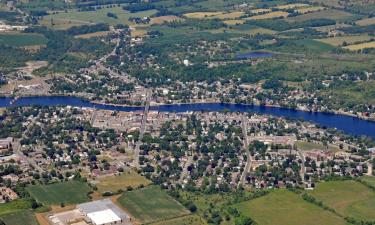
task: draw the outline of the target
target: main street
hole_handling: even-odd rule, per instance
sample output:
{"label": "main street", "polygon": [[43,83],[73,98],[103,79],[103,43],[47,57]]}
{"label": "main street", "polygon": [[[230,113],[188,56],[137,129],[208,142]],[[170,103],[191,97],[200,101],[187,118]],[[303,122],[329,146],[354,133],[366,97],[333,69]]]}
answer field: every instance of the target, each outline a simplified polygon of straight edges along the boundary
{"label": "main street", "polygon": [[241,175],[238,185],[244,185],[247,174],[249,171],[251,167],[252,162],[252,158],[249,149],[248,151],[249,142],[248,144],[247,127],[247,117],[244,115],[242,115],[241,121],[241,125],[243,136],[243,146],[246,153],[247,159],[245,167],[243,172]]}

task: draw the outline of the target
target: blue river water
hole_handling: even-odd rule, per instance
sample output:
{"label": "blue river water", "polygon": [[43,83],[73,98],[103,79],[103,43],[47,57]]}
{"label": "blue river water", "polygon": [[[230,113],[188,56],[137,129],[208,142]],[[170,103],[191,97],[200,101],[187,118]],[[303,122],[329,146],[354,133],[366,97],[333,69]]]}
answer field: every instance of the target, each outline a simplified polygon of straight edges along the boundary
{"label": "blue river water", "polygon": [[[261,114],[265,114],[309,121],[314,122],[323,126],[331,128],[336,128],[352,135],[365,135],[375,139],[375,122],[363,120],[358,118],[342,115],[338,115],[329,113],[317,112],[308,112],[290,109],[273,107],[245,105],[237,104],[215,103],[200,103],[196,104],[166,105],[149,107],[152,110],[157,110],[167,112],[205,111],[220,111],[227,110],[237,112],[248,112]],[[42,96],[38,97],[23,97],[13,101],[13,98],[8,98],[0,97],[0,107],[25,106],[39,105],[40,106],[52,106],[65,105],[109,110],[126,111],[131,111],[142,110],[144,107],[139,107],[117,106],[93,103],[76,97],[58,96]]]}

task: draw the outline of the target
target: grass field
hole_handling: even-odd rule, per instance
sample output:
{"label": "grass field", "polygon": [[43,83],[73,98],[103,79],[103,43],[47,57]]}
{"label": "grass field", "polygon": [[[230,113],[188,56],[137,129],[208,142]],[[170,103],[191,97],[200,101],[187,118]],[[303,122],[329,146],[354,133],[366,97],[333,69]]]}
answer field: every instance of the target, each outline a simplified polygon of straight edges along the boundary
{"label": "grass field", "polygon": [[[63,12],[57,14],[53,14],[46,16],[41,20],[41,24],[51,27],[55,29],[64,29],[68,28],[72,26],[93,23],[107,23],[111,25],[121,24],[136,25],[127,20],[131,17],[139,17],[150,16],[156,13],[158,10],[152,10],[144,11],[137,13],[131,13],[122,9],[121,7],[115,7],[109,8],[99,9],[95,11],[87,11],[81,12],[74,10],[68,11],[67,13]],[[116,14],[118,18],[107,17],[107,13],[110,12]],[[51,24],[51,19],[55,25],[53,27]]]}
{"label": "grass field", "polygon": [[280,9],[290,9],[301,8],[310,6],[308,4],[296,3],[294,4],[289,4],[276,6],[275,8]]}
{"label": "grass field", "polygon": [[326,8],[319,6],[310,6],[312,7],[307,7],[296,9],[296,11],[302,14],[313,12],[324,10]]}
{"label": "grass field", "polygon": [[375,193],[371,190],[365,186],[357,182],[353,181],[332,181],[318,184],[316,189],[310,192],[309,193],[317,199],[321,201],[326,205],[334,209],[339,213],[344,216],[348,216],[359,219],[364,220],[375,220]]}
{"label": "grass field", "polygon": [[246,20],[254,20],[267,19],[283,17],[284,18],[288,16],[289,14],[289,13],[282,11],[276,11],[272,12],[260,15],[257,15],[246,18]]}
{"label": "grass field", "polygon": [[225,19],[235,19],[240,17],[244,15],[245,13],[241,11],[237,11],[233,12],[225,13],[213,16],[212,18]]}
{"label": "grass field", "polygon": [[305,201],[298,195],[289,191],[280,189],[273,191],[267,195],[253,200],[243,202],[236,205],[235,206],[243,215],[248,216],[255,220],[260,225],[298,225],[302,224],[307,225],[342,225],[346,224],[345,220],[328,211],[326,211],[316,206]]}
{"label": "grass field", "polygon": [[222,21],[226,24],[229,25],[233,25],[242,24],[246,22],[245,20],[239,19],[236,19],[232,20],[228,20]]}
{"label": "grass field", "polygon": [[340,46],[345,42],[349,44],[357,42],[362,42],[371,40],[373,37],[366,34],[363,35],[341,36],[327,38],[319,39],[315,39],[318,41],[335,46]]}
{"label": "grass field", "polygon": [[48,185],[35,185],[27,187],[27,189],[31,196],[35,198],[38,201],[44,204],[49,205],[54,205],[59,204],[62,202],[66,204],[72,204],[81,203],[89,200],[87,195],[92,189],[85,183],[77,181],[68,181],[70,182],[65,182],[52,184]]}
{"label": "grass field", "polygon": [[125,208],[128,212],[138,220],[143,223],[147,223],[170,219],[178,217],[189,214],[189,211],[187,210],[181,205],[166,193],[157,186],[150,186],[145,188],[129,192],[125,192],[118,200],[119,204]]}
{"label": "grass field", "polygon": [[294,17],[293,17],[286,19],[290,21],[297,22],[304,21],[314,19],[330,19],[338,21],[343,21],[348,20],[355,19],[355,16],[352,14],[344,11],[332,9],[328,9],[330,10],[324,10],[305,14]]}
{"label": "grass field", "polygon": [[102,37],[106,36],[111,32],[107,31],[100,31],[96,32],[90,33],[79,35],[74,36],[77,38],[81,38],[85,39],[95,37]]}
{"label": "grass field", "polygon": [[249,11],[254,14],[264,13],[271,12],[271,9],[267,8],[261,8],[259,9],[254,9]]}
{"label": "grass field", "polygon": [[27,210],[22,210],[24,211],[21,211],[5,215],[0,217],[0,218],[5,224],[6,225],[38,225],[38,223],[34,215],[31,211]]}
{"label": "grass field", "polygon": [[42,45],[46,44],[47,40],[43,35],[31,33],[15,33],[11,32],[13,33],[4,33],[0,34],[0,44],[2,44],[19,47],[27,46]]}
{"label": "grass field", "polygon": [[370,41],[372,42],[369,42],[358,44],[349,45],[344,47],[344,48],[349,50],[354,51],[360,50],[368,48],[375,48],[375,41]]}
{"label": "grass field", "polygon": [[375,24],[375,17],[371,17],[373,18],[367,18],[356,21],[356,24],[360,26],[366,26]]}
{"label": "grass field", "polygon": [[188,216],[184,216],[172,219],[169,220],[152,223],[149,225],[204,225],[206,224],[204,220],[200,217],[197,215],[186,215]]}
{"label": "grass field", "polygon": [[132,171],[128,171],[123,173],[119,176],[111,176],[103,177],[98,179],[99,183],[96,185],[98,189],[98,191],[102,193],[108,191],[112,192],[116,192],[120,189],[125,191],[128,186],[135,188],[142,184],[146,186],[150,184],[151,182],[139,174]]}
{"label": "grass field", "polygon": [[318,143],[310,142],[301,141],[297,141],[296,144],[297,148],[304,151],[318,150],[329,151],[338,151],[339,149],[340,148],[336,148],[329,146],[327,147],[322,144]]}
{"label": "grass field", "polygon": [[195,12],[191,13],[187,13],[183,15],[188,18],[200,19],[216,16],[224,13],[222,12]]}
{"label": "grass field", "polygon": [[373,176],[364,176],[360,178],[362,179],[361,180],[365,181],[366,183],[374,187],[375,187],[375,177]]}
{"label": "grass field", "polygon": [[162,24],[168,22],[179,21],[183,21],[184,19],[177,16],[171,15],[167,16],[163,16],[151,18],[150,24]]}
{"label": "grass field", "polygon": [[0,217],[8,214],[15,213],[21,211],[26,210],[31,208],[31,202],[27,200],[15,200],[8,203],[0,204]]}

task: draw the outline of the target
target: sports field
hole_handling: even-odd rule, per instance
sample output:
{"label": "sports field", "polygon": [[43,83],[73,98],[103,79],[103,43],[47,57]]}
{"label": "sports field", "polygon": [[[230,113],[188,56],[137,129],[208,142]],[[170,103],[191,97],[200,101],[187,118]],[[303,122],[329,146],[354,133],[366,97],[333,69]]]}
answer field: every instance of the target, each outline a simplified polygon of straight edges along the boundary
{"label": "sports field", "polygon": [[2,221],[6,224],[4,225],[38,225],[38,223],[34,215],[31,211],[27,210],[22,210],[24,211],[21,211],[5,215],[0,217],[1,221]]}
{"label": "sports field", "polygon": [[265,196],[252,200],[243,202],[236,205],[235,206],[241,214],[248,216],[255,220],[256,223],[260,225],[298,225],[302,224],[307,225],[344,225],[346,224],[345,220],[330,212],[322,209],[317,206],[303,200],[299,195],[283,189],[273,191]]}
{"label": "sports field", "polygon": [[34,185],[27,187],[27,189],[31,196],[37,200],[37,201],[47,205],[54,205],[62,203],[69,204],[73,204],[85,202],[90,200],[87,195],[92,189],[85,183],[77,181],[68,181],[70,182],[65,182],[52,184],[48,185]]}
{"label": "sports field", "polygon": [[357,219],[364,220],[375,220],[375,193],[371,190],[365,186],[358,182],[352,181],[332,181],[318,184],[316,189],[308,193],[310,194],[320,201],[321,201],[326,205],[334,209],[339,213],[344,216],[349,216]]}
{"label": "sports field", "polygon": [[165,220],[178,217],[189,214],[189,211],[167,194],[167,193],[156,186],[150,186],[145,188],[129,192],[125,192],[118,200],[119,204],[125,208],[130,214],[142,223],[147,223]]}
{"label": "sports field", "polygon": [[96,185],[98,189],[98,191],[102,193],[107,191],[112,192],[116,192],[121,189],[121,190],[125,190],[129,186],[135,188],[142,184],[142,185],[146,186],[150,184],[151,182],[144,177],[133,171],[127,171],[118,176],[110,176],[99,178],[98,181],[99,183]]}
{"label": "sports field", "polygon": [[47,40],[43,35],[31,33],[20,33],[12,32],[10,33],[4,33],[0,34],[0,44],[2,44],[19,47],[28,46],[42,45],[46,44]]}

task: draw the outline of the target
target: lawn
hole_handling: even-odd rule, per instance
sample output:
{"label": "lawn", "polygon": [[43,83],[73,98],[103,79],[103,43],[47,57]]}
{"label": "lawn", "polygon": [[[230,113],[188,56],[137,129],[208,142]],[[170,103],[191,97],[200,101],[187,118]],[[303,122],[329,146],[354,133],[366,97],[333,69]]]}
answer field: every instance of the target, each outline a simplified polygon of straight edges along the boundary
{"label": "lawn", "polygon": [[141,184],[145,186],[150,184],[151,182],[144,177],[135,172],[131,171],[127,171],[118,176],[108,176],[97,179],[99,183],[96,185],[98,189],[98,191],[102,193],[107,191],[112,192],[116,192],[120,189],[125,191],[128,186],[135,188],[141,185]]}
{"label": "lawn", "polygon": [[84,202],[89,201],[88,194],[92,189],[85,183],[77,181],[70,181],[68,182],[64,182],[47,185],[34,185],[27,187],[27,189],[31,196],[37,200],[37,201],[47,205],[54,205],[62,203],[69,204],[75,204]]}
{"label": "lawn", "polygon": [[118,200],[119,204],[125,208],[130,214],[138,220],[143,223],[147,223],[160,221],[178,217],[189,214],[189,211],[184,208],[181,204],[176,201],[165,192],[156,186],[150,186],[145,188],[129,192],[125,192]]}
{"label": "lawn", "polygon": [[[111,25],[121,24],[136,25],[127,20],[131,17],[141,17],[150,16],[156,13],[158,10],[149,10],[136,13],[131,13],[128,11],[122,9],[122,7],[114,7],[112,8],[107,8],[99,9],[95,11],[82,11],[80,12],[76,10],[71,10],[66,13],[64,12],[60,12],[57,14],[53,14],[43,17],[41,24],[58,29],[62,29],[67,28],[73,25],[79,24],[102,23],[107,23]],[[107,17],[107,13],[110,12],[116,14],[118,18]],[[56,25],[52,26],[51,24],[51,20]]]}
{"label": "lawn", "polygon": [[347,216],[362,220],[375,220],[375,193],[371,190],[362,184],[358,182],[352,181],[332,181],[318,184],[316,189],[308,193],[313,196],[318,200],[323,202],[326,205],[334,209],[339,213],[346,217]]}
{"label": "lawn", "polygon": [[38,225],[38,223],[36,219],[34,214],[30,211],[28,210],[25,210],[21,211],[5,215],[0,217],[0,220],[4,222],[5,224],[6,225]]}
{"label": "lawn", "polygon": [[26,210],[31,208],[31,202],[27,200],[15,200],[8,203],[0,204],[0,217],[1,217],[8,214],[15,213],[19,211]]}
{"label": "lawn", "polygon": [[375,187],[375,177],[373,176],[365,176],[361,177],[361,180],[365,182],[371,186]]}
{"label": "lawn", "polygon": [[47,40],[44,36],[40,34],[28,33],[20,33],[12,32],[10,33],[4,33],[0,34],[0,44],[2,44],[19,47],[28,46],[38,45],[42,45],[46,44]]}
{"label": "lawn", "polygon": [[310,142],[301,141],[297,141],[296,144],[297,148],[300,150],[304,151],[319,150],[338,151],[339,149],[340,148],[335,148],[331,146],[329,146],[327,147],[322,144],[318,143]]}
{"label": "lawn", "polygon": [[324,210],[317,206],[303,200],[299,195],[283,189],[284,190],[277,190],[273,191],[267,195],[253,200],[243,202],[236,205],[235,206],[239,211],[242,214],[250,217],[256,221],[258,225],[298,225],[302,224],[307,225],[317,225],[315,224],[324,225],[342,225],[346,224],[345,220],[330,212]]}

